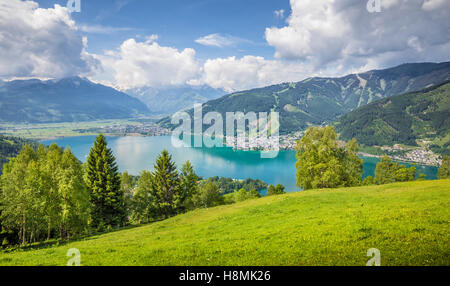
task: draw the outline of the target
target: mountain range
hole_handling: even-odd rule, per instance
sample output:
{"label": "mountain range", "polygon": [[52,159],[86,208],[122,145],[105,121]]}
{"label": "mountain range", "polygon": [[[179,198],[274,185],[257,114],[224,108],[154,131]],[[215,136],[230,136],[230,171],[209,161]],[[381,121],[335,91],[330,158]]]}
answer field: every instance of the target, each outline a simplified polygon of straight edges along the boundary
{"label": "mountain range", "polygon": [[450,80],[441,84],[416,92],[408,93],[394,96],[377,101],[361,107],[342,116],[338,120],[335,124],[341,138],[347,140],[355,138],[362,144],[369,146],[403,144],[412,146],[416,146],[422,143],[426,144],[435,152],[441,154],[450,155]]}
{"label": "mountain range", "polygon": [[104,119],[117,119],[137,117],[142,115],[146,115],[150,112],[146,105],[140,101],[124,93],[109,87],[94,83],[86,79],[78,77],[71,77],[58,80],[50,80],[44,81],[36,79],[7,81],[0,82],[0,122],[23,123],[75,122],[76,121],[84,121]]}
{"label": "mountain range", "polygon": [[130,89],[123,91],[126,93],[138,99],[148,106],[148,108],[153,115],[158,115],[162,116],[169,115],[181,110],[192,108],[195,103],[203,103],[220,97],[226,94],[223,90],[213,88],[206,86],[187,86],[166,87],[158,88],[147,87]]}
{"label": "mountain range", "polygon": [[[416,63],[404,64],[396,67],[380,70],[374,70],[357,74],[352,74],[336,78],[313,77],[294,83],[285,83],[229,94],[217,99],[209,101],[203,104],[203,113],[213,111],[220,112],[224,117],[226,112],[266,112],[275,111],[280,113],[280,134],[302,130],[311,125],[318,125],[332,122],[342,115],[366,104],[388,97],[399,94],[416,91],[438,84],[450,79],[450,62],[442,63]],[[168,116],[160,121],[163,126],[172,127]]]}

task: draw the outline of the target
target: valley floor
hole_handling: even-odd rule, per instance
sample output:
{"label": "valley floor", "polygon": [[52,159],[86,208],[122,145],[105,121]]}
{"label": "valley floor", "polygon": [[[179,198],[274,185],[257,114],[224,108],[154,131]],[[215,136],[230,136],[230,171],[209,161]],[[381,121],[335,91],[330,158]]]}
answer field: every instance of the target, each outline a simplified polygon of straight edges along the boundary
{"label": "valley floor", "polygon": [[325,190],[314,190],[247,201],[233,205],[199,210],[148,225],[95,236],[83,240],[46,248],[22,250],[0,254],[0,265],[66,265],[69,258],[65,255],[70,248],[77,248],[81,252],[81,265],[255,265],[348,265],[365,266],[369,258],[366,252],[373,247],[381,251],[381,265],[450,265],[450,180],[440,180],[393,184],[389,185]]}

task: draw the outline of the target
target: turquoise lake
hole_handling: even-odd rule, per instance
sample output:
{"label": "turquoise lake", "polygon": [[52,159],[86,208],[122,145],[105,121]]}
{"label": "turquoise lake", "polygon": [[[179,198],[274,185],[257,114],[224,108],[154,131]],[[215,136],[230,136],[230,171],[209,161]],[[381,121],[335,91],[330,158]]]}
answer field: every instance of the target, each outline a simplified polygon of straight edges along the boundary
{"label": "turquoise lake", "polygon": [[[120,171],[127,171],[131,174],[137,175],[143,170],[152,170],[156,158],[163,149],[167,149],[180,169],[185,161],[189,160],[193,164],[198,175],[206,178],[214,176],[220,176],[241,179],[251,178],[262,180],[269,184],[283,184],[289,192],[299,191],[296,183],[295,164],[296,160],[295,151],[280,151],[278,157],[271,159],[261,159],[259,151],[237,151],[230,148],[176,148],[172,146],[170,135],[160,137],[108,137],[108,145],[115,154]],[[85,162],[90,149],[94,141],[95,136],[82,136],[42,141],[43,145],[54,143],[64,147],[70,147],[72,151],[81,161]],[[375,158],[364,157],[364,177],[374,174],[375,167],[379,159]],[[418,172],[426,174],[428,179],[437,179],[437,167],[419,166]]]}

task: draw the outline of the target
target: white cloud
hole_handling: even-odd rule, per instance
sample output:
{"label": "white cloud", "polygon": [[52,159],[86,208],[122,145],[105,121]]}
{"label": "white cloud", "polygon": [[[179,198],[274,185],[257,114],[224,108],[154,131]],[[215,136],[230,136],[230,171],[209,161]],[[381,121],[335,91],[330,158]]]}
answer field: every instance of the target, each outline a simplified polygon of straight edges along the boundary
{"label": "white cloud", "polygon": [[274,14],[276,17],[281,19],[284,18],[284,13],[286,12],[282,9],[274,11]]}
{"label": "white cloud", "polygon": [[39,8],[37,3],[31,1],[9,0],[0,2],[0,77],[4,78],[17,77],[39,77],[43,78],[54,77],[61,77],[86,74],[92,71],[99,63],[86,52],[87,40],[77,33],[77,28],[66,8],[57,5],[53,8],[47,9]]}
{"label": "white cloud", "polygon": [[220,47],[231,46],[235,45],[239,40],[239,39],[229,36],[223,36],[217,33],[213,34],[212,34],[196,39],[195,42],[202,45]]}
{"label": "white cloud", "polygon": [[121,27],[116,27],[97,25],[81,25],[78,27],[80,31],[87,33],[100,34],[111,34],[119,32],[128,31],[132,30],[131,28]]}
{"label": "white cloud", "polygon": [[208,59],[204,64],[202,77],[199,79],[191,80],[189,83],[193,85],[199,85],[206,84],[214,88],[220,88],[230,92],[258,87],[290,81],[297,81],[304,78],[311,70],[305,65],[294,62],[286,62],[274,60],[267,60],[262,57],[248,55],[238,59],[235,57]]}
{"label": "white cloud", "polygon": [[138,42],[134,39],[125,40],[117,51],[108,51],[102,56],[96,56],[102,63],[106,72],[111,72],[114,76],[115,84],[122,89],[126,89],[138,87],[149,86],[154,87],[172,85],[181,85],[198,76],[201,70],[201,66],[195,57],[195,51],[189,48],[179,51],[176,48],[160,46],[156,41],[158,36],[152,35],[144,42]]}
{"label": "white cloud", "polygon": [[448,0],[425,0],[422,6],[422,9],[429,11],[445,7],[446,1],[448,5]]}
{"label": "white cloud", "polygon": [[407,62],[430,61],[443,61],[448,60],[448,49],[450,45],[450,22],[448,18],[450,11],[450,1],[438,0],[411,0],[407,1],[395,0],[381,0],[382,13],[369,13],[366,9],[366,1],[356,0],[342,0],[338,1],[328,0],[291,0],[292,13],[288,19],[285,27],[279,28],[275,27],[267,28],[265,34],[268,44],[275,48],[275,57],[279,59],[298,60],[312,64],[317,71],[334,68],[343,72],[355,69],[363,69],[385,67]]}

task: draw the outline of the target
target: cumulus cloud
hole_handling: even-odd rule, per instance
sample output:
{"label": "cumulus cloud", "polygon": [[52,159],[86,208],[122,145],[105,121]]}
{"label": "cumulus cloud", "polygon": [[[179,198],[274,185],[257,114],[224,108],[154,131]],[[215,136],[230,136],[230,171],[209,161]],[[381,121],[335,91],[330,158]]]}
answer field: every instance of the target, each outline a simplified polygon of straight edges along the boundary
{"label": "cumulus cloud", "polygon": [[196,85],[206,84],[214,88],[221,88],[228,92],[242,90],[290,81],[296,81],[305,77],[310,71],[306,65],[293,62],[286,62],[274,60],[267,60],[262,57],[248,55],[239,59],[235,57],[208,59],[204,64],[202,78],[189,81],[189,84]]}
{"label": "cumulus cloud", "polygon": [[87,74],[98,67],[98,62],[86,52],[87,39],[77,33],[77,28],[66,8],[55,4],[55,8],[45,9],[39,8],[37,3],[31,1],[9,0],[0,2],[0,77],[4,78],[19,77],[35,77],[48,78]]}
{"label": "cumulus cloud", "polygon": [[111,71],[114,75],[116,85],[122,89],[149,86],[156,87],[170,85],[182,85],[194,78],[198,77],[202,67],[195,57],[195,50],[188,48],[181,51],[174,48],[161,46],[156,42],[157,36],[153,35],[148,37],[145,42],[138,42],[134,39],[125,40],[117,51],[108,51],[103,55],[97,57],[102,63],[106,71]]}
{"label": "cumulus cloud", "polygon": [[275,27],[267,28],[265,34],[268,44],[275,48],[275,57],[279,59],[296,60],[310,63],[317,70],[334,68],[338,71],[346,71],[354,69],[366,69],[390,66],[406,62],[431,61],[443,61],[448,60],[448,51],[450,47],[450,22],[448,18],[450,11],[450,1],[442,0],[381,0],[382,13],[369,13],[366,9],[366,1],[354,0],[335,1],[331,0],[291,0],[292,13],[287,20],[287,25],[281,28]]}

